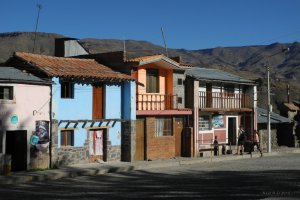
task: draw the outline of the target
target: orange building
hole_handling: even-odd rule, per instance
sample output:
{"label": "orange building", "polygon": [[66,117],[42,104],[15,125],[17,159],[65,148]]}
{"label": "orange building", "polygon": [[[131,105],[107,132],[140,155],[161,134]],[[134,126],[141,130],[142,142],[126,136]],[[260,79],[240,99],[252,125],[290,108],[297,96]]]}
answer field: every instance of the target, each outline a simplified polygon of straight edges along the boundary
{"label": "orange building", "polygon": [[126,57],[125,52],[113,52],[107,53],[89,55],[84,57],[93,58],[100,63],[119,71],[130,75],[137,80],[136,97],[136,115],[135,130],[131,133],[135,140],[131,140],[131,146],[135,149],[134,160],[151,160],[165,158],[170,158],[182,156],[192,156],[193,140],[191,133],[191,129],[186,129],[189,125],[187,119],[189,115],[192,115],[192,109],[179,108],[178,103],[178,95],[174,93],[173,84],[173,76],[174,70],[179,71],[184,70],[179,63],[163,55],[155,55],[138,57],[134,56],[130,58]]}

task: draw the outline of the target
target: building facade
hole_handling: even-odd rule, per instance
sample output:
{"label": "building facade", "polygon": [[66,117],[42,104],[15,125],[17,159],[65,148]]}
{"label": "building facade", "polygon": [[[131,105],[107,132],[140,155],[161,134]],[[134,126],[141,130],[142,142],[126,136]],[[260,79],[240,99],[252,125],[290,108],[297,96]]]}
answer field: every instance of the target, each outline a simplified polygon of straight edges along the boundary
{"label": "building facade", "polygon": [[[132,92],[127,90],[135,89],[135,83],[132,77],[116,72],[105,66],[100,64],[93,60],[87,59],[57,57],[17,52],[7,63],[17,66],[22,70],[26,70],[39,76],[53,81],[53,85],[51,89],[51,138],[50,136],[51,144],[50,160],[51,164],[59,166],[85,162],[121,160],[121,141],[122,123],[132,116],[127,114],[131,112],[130,102],[123,103],[132,99]],[[123,108],[122,103],[128,105]]]}
{"label": "building facade", "polygon": [[193,123],[194,121],[195,154],[199,154],[203,150],[211,148],[211,145],[216,137],[219,144],[224,144],[231,153],[237,144],[238,134],[239,127],[242,125],[247,133],[250,133],[257,128],[256,110],[257,104],[257,98],[256,83],[228,73],[219,70],[202,68],[194,68],[186,71],[187,75],[186,84],[186,101],[187,107],[193,108],[194,112]]}
{"label": "building facade", "polygon": [[[4,163],[4,158],[11,160],[11,171],[20,171],[34,169],[44,169],[49,167],[49,133],[51,90],[51,82],[42,79],[31,74],[17,69],[13,67],[0,66],[0,171],[2,171]],[[35,137],[35,141],[33,144],[33,137]]]}

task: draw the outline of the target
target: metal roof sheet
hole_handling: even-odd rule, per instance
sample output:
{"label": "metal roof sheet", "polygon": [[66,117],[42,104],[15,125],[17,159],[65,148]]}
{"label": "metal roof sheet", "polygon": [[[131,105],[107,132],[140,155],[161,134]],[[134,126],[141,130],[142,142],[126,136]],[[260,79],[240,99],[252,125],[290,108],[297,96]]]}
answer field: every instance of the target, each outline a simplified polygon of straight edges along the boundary
{"label": "metal roof sheet", "polygon": [[[292,121],[288,118],[282,116],[278,114],[271,112],[271,123],[291,123]],[[258,107],[257,110],[257,117],[258,123],[267,123],[267,110]]]}
{"label": "metal roof sheet", "polygon": [[223,71],[217,69],[205,68],[193,67],[195,68],[190,69],[186,71],[187,75],[192,77],[198,80],[208,80],[215,81],[234,82],[246,84],[256,84],[255,82],[251,80],[245,79],[236,75]]}
{"label": "metal roof sheet", "polygon": [[50,81],[46,80],[44,80],[27,72],[23,71],[13,67],[4,66],[0,66],[0,79],[1,81],[14,82],[35,82],[46,83],[50,83]]}

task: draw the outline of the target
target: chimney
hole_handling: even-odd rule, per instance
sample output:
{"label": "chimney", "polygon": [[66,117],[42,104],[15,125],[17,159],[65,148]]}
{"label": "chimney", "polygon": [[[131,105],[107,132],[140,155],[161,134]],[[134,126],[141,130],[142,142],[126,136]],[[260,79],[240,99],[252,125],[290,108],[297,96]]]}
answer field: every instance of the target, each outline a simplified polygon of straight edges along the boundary
{"label": "chimney", "polygon": [[77,39],[73,38],[56,38],[55,41],[55,51],[54,55],[58,57],[70,57],[74,56],[83,55],[89,54],[89,52],[79,43]]}

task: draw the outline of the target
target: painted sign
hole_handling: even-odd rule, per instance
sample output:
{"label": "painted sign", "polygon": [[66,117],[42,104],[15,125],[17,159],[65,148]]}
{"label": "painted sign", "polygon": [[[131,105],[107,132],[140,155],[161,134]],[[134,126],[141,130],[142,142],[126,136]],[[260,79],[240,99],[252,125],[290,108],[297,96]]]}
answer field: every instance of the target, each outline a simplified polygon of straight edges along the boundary
{"label": "painted sign", "polygon": [[38,143],[40,144],[44,144],[48,142],[49,142],[49,122],[47,121],[36,121],[36,134],[39,138],[39,142]]}
{"label": "painted sign", "polygon": [[212,119],[213,127],[216,128],[224,128],[224,119],[223,115],[216,115],[214,116],[213,117],[213,121]]}
{"label": "painted sign", "polygon": [[14,116],[11,116],[10,120],[11,124],[15,124],[14,125],[18,124],[18,116],[16,115],[12,115]]}
{"label": "painted sign", "polygon": [[30,144],[33,145],[37,145],[39,141],[39,137],[35,135],[32,135],[30,139]]}

